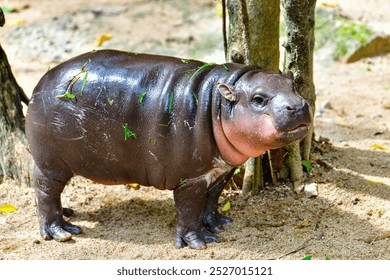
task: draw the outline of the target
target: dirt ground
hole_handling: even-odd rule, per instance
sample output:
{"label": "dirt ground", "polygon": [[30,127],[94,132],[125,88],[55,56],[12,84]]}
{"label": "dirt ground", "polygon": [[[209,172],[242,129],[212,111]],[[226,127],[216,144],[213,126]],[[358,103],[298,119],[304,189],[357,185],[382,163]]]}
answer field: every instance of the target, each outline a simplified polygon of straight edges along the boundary
{"label": "dirt ground", "polygon": [[[67,242],[43,241],[39,236],[33,189],[28,186],[19,186],[10,180],[0,185],[0,204],[11,203],[19,209],[14,213],[0,214],[0,259],[298,259],[309,255],[316,259],[390,259],[390,54],[360,60],[352,64],[333,62],[315,66],[315,78],[317,101],[315,125],[316,143],[312,158],[313,170],[305,179],[305,184],[316,183],[319,195],[314,198],[295,195],[290,184],[282,183],[262,190],[258,196],[244,197],[227,193],[221,200],[222,206],[229,195],[232,207],[227,213],[235,221],[220,235],[221,243],[210,244],[206,250],[176,249],[173,244],[175,219],[175,212],[172,193],[151,188],[131,189],[125,186],[106,186],[95,184],[82,178],[74,178],[63,192],[63,205],[74,209],[76,213],[70,220],[83,228],[84,233]],[[30,4],[18,13],[6,14],[8,23],[0,32],[0,42],[7,53],[17,79],[28,95],[47,69],[72,56],[97,48],[112,48],[140,52],[152,52],[219,62],[224,60],[220,31],[221,19],[216,13],[214,0],[182,1],[125,1],[119,0],[95,1],[99,6],[90,7],[92,1],[80,0],[55,1],[51,0],[29,1],[0,1],[0,5],[21,7]],[[389,4],[385,0],[360,1],[368,6],[354,4],[351,8],[347,1],[338,1],[344,14],[360,15],[359,20],[376,25],[389,33],[390,9],[381,9],[379,13],[370,12],[369,8]],[[95,38],[109,32],[113,38],[96,48]]]}

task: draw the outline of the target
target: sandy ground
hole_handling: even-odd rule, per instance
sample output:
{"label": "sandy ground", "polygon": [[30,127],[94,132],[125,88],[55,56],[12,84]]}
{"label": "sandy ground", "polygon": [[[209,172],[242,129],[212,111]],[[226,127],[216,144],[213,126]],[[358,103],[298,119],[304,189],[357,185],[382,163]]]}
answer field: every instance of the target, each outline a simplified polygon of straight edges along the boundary
{"label": "sandy ground", "polygon": [[[315,198],[295,195],[290,184],[283,183],[263,189],[258,196],[244,197],[228,191],[221,199],[221,206],[229,198],[233,207],[226,213],[235,221],[220,235],[221,243],[208,245],[207,250],[176,249],[173,244],[175,215],[172,193],[151,188],[131,189],[125,186],[106,186],[94,184],[82,178],[74,178],[63,192],[63,205],[74,209],[77,213],[69,220],[83,228],[84,233],[65,243],[43,240],[39,237],[33,189],[8,181],[0,185],[0,204],[11,203],[19,208],[15,213],[0,214],[0,259],[299,259],[310,254],[315,259],[390,259],[390,82],[390,54],[362,60],[353,64],[331,63],[315,66],[315,81],[317,93],[317,110],[315,122],[316,141],[312,157],[313,169],[304,182],[317,184],[319,195]],[[57,1],[59,5],[53,5],[54,0],[29,1],[30,6],[17,13],[7,15],[8,25],[1,30],[0,42],[6,51],[18,81],[29,95],[40,77],[51,67],[70,57],[95,48],[95,38],[109,32],[113,37],[99,48],[113,48],[139,52],[152,52],[219,62],[224,61],[220,31],[220,18],[215,14],[215,1],[96,1],[100,7],[90,8],[90,1]],[[390,19],[389,9],[381,9],[381,13],[370,13],[361,8],[359,20],[374,23],[383,30]],[[28,1],[0,1],[0,5],[21,7]],[[339,1],[345,14],[349,12],[348,1]],[[20,18],[25,21],[23,25],[14,26]],[[382,145],[389,150],[381,150]]]}

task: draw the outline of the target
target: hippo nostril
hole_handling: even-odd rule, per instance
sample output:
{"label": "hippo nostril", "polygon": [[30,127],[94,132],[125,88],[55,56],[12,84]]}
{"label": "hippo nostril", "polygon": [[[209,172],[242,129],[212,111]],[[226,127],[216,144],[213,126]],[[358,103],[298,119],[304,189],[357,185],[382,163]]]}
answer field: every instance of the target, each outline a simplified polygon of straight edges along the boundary
{"label": "hippo nostril", "polygon": [[290,106],[287,106],[286,109],[288,111],[294,111],[294,108]]}
{"label": "hippo nostril", "polygon": [[308,106],[307,102],[303,99],[302,99],[300,103],[298,103],[291,105],[286,105],[286,107],[285,107],[288,112],[302,112],[306,110],[307,110]]}

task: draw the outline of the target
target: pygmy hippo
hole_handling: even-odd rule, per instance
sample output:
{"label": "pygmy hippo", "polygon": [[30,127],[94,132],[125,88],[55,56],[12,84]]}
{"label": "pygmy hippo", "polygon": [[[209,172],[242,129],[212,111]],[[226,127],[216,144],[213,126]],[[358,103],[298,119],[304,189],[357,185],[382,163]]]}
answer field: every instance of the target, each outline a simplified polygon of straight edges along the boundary
{"label": "pygmy hippo", "polygon": [[217,235],[231,219],[220,214],[217,209],[218,199],[225,185],[233,175],[235,167],[241,165],[250,157],[257,157],[267,150],[281,147],[305,136],[311,121],[309,106],[306,101],[294,92],[292,75],[269,72],[256,67],[229,63],[221,65],[171,57],[123,52],[112,50],[102,50],[87,53],[66,61],[47,72],[35,88],[29,104],[26,120],[26,132],[32,155],[35,161],[34,184],[37,201],[37,212],[40,222],[40,232],[43,238],[64,241],[81,232],[81,228],[64,220],[63,215],[70,211],[62,207],[60,195],[67,183],[74,175],[80,175],[102,184],[118,184],[137,183],[141,185],[173,190],[177,217],[175,243],[177,247],[205,248],[207,243],[219,241]]}

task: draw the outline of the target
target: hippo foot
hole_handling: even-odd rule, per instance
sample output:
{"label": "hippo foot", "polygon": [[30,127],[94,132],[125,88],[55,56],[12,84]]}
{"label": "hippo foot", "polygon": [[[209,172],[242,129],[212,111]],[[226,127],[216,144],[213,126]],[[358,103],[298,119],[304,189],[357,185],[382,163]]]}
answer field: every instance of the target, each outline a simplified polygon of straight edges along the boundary
{"label": "hippo foot", "polygon": [[224,230],[223,226],[232,223],[232,219],[219,213],[218,211],[215,212],[205,213],[203,217],[203,223],[204,225],[210,232],[215,233],[219,233],[223,231]]}
{"label": "hippo foot", "polygon": [[49,240],[53,239],[60,242],[66,241],[71,239],[72,235],[76,235],[81,233],[82,232],[81,228],[63,220],[59,223],[61,224],[55,223],[54,223],[50,225],[43,224],[45,225],[41,225],[41,229],[40,231],[42,236],[44,240]]}
{"label": "hippo foot", "polygon": [[215,234],[211,233],[204,229],[200,231],[190,231],[183,235],[177,234],[176,236],[175,243],[177,248],[183,248],[187,246],[192,249],[197,249],[201,250],[207,248],[206,243],[211,243],[215,242],[217,243],[219,242],[219,238]]}

